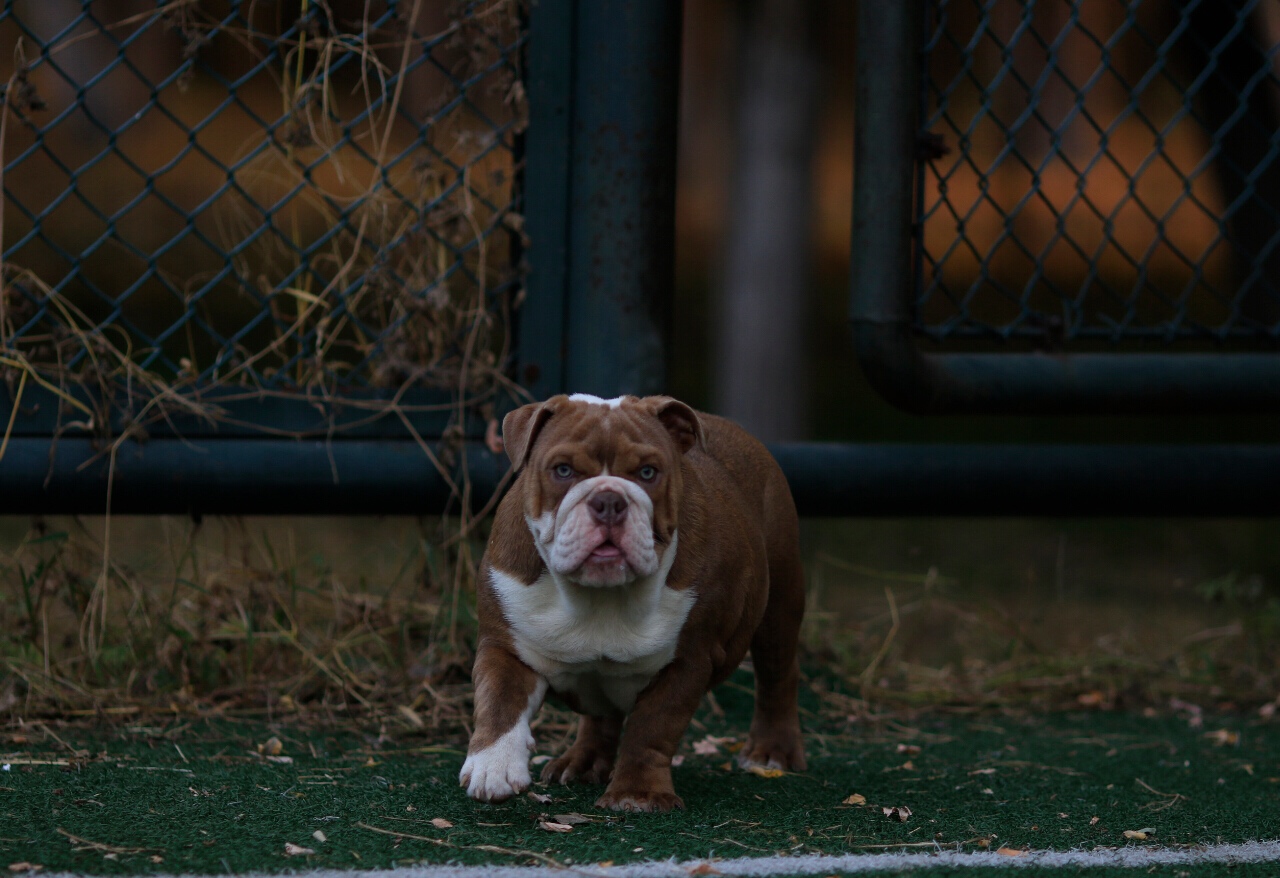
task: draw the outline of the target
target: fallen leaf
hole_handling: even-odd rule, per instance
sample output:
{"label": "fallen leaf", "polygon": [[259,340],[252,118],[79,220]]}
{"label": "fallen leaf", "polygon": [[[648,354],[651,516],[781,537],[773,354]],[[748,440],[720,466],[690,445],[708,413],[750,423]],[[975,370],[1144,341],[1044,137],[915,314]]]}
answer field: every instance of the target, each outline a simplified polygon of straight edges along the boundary
{"label": "fallen leaf", "polygon": [[405,705],[400,705],[396,708],[400,714],[409,724],[418,729],[422,729],[426,727],[426,723],[422,718],[411,706]]}
{"label": "fallen leaf", "polygon": [[992,788],[983,788],[980,792],[980,794],[985,795],[994,795],[994,792]]}
{"label": "fallen leaf", "polygon": [[543,820],[539,820],[536,827],[541,830],[557,833],[568,833],[572,831],[572,826],[557,822]]}
{"label": "fallen leaf", "polygon": [[158,854],[154,854],[149,857],[150,862],[154,864],[160,864],[164,862],[164,858]]}
{"label": "fallen leaf", "polygon": [[571,813],[567,814],[561,814],[553,815],[553,820],[557,823],[571,826],[584,824],[592,822],[591,819],[579,813]]}
{"label": "fallen leaf", "polygon": [[273,763],[284,764],[292,764],[293,761],[292,757],[281,755],[266,755],[266,760]]}
{"label": "fallen leaf", "polygon": [[864,795],[855,793],[842,800],[842,804],[851,805],[862,805],[866,804],[866,799]]}
{"label": "fallen leaf", "polygon": [[552,801],[552,797],[547,794],[541,794],[530,791],[527,794],[528,798],[537,803],[542,804],[546,804]]}
{"label": "fallen leaf", "polygon": [[719,749],[717,745],[706,740],[695,742],[693,747],[695,755],[715,755],[719,753]]}
{"label": "fallen leaf", "polygon": [[259,745],[258,749],[260,753],[264,753],[269,756],[273,756],[280,755],[283,751],[283,745],[279,738],[273,736],[264,743]]}
{"label": "fallen leaf", "polygon": [[885,816],[890,819],[905,823],[911,815],[911,808],[904,806],[893,806],[891,807],[882,807],[882,811]]}
{"label": "fallen leaf", "polygon": [[1095,690],[1090,692],[1082,693],[1076,697],[1079,705],[1086,707],[1097,707],[1105,704],[1105,695],[1100,691]]}
{"label": "fallen leaf", "polygon": [[1008,857],[1020,857],[1025,856],[1027,852],[1020,849],[1005,847],[1003,846],[997,849],[996,854]]}
{"label": "fallen leaf", "polygon": [[903,770],[912,771],[916,770],[913,761],[909,760],[900,765],[900,769]]}
{"label": "fallen leaf", "polygon": [[37,872],[43,869],[43,865],[30,863],[31,862],[21,861],[19,862],[11,863],[8,867],[10,871],[15,873],[26,872]]}
{"label": "fallen leaf", "polygon": [[1145,832],[1132,830],[1125,830],[1123,834],[1125,838],[1135,840],[1146,840],[1148,836]]}
{"label": "fallen leaf", "polygon": [[969,772],[969,776],[982,775],[991,775],[997,773],[997,768],[983,768],[985,769],[980,769]]}
{"label": "fallen leaf", "polygon": [[719,766],[720,769],[726,771],[733,771],[733,761],[726,761]]}
{"label": "fallen leaf", "polygon": [[451,828],[455,825],[445,818],[437,817],[430,820],[431,824],[438,829],[446,829]]}
{"label": "fallen leaf", "polygon": [[1092,826],[1095,825],[1099,822],[1100,818],[1097,816],[1093,816],[1090,820],[1088,824]]}
{"label": "fallen leaf", "polygon": [[1219,729],[1204,734],[1205,738],[1210,740],[1217,746],[1235,746],[1239,744],[1240,738],[1239,733],[1226,729]]}
{"label": "fallen leaf", "polygon": [[897,745],[897,753],[910,756],[918,755],[922,752],[922,748],[918,745],[906,744],[901,743]]}
{"label": "fallen leaf", "polygon": [[684,760],[684,755],[676,755],[672,757],[671,764],[672,767],[678,767],[683,764]]}
{"label": "fallen leaf", "polygon": [[776,778],[784,776],[786,774],[785,770],[754,764],[747,766],[747,770],[751,773],[764,778]]}
{"label": "fallen leaf", "polygon": [[717,875],[722,873],[707,863],[702,863],[692,868],[688,869],[688,874],[691,876]]}
{"label": "fallen leaf", "polygon": [[286,842],[284,846],[284,852],[286,856],[291,856],[310,855],[316,852],[312,849]]}
{"label": "fallen leaf", "polygon": [[327,837],[325,833],[320,830],[316,830],[311,836],[318,842],[323,843],[327,841]]}

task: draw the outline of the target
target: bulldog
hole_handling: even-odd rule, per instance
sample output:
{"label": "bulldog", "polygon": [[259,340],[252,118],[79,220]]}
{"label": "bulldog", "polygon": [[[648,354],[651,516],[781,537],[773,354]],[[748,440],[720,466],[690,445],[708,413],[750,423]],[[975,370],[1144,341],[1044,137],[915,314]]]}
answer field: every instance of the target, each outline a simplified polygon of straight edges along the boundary
{"label": "bulldog", "polygon": [[518,408],[503,419],[503,442],[518,476],[497,509],[477,588],[479,636],[473,672],[475,692],[474,728],[459,780],[473,799],[495,803],[524,791],[530,783],[531,720],[548,692],[580,715],[575,742],[541,771],[543,782],[608,784],[596,807],[632,811],[666,811],[684,806],[673,785],[670,763],[704,693],[730,676],[750,649],[755,675],[755,713],[739,763],[795,770],[806,768],[797,704],[799,678],[797,643],[804,606],[797,514],[785,477],[765,447],[738,426],[665,396],[603,399],[577,393]]}

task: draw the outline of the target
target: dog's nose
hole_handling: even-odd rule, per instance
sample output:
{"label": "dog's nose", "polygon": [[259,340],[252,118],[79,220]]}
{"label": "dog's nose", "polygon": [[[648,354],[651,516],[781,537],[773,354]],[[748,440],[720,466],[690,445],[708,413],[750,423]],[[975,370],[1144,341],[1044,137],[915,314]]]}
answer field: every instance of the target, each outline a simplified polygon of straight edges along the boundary
{"label": "dog's nose", "polygon": [[593,518],[597,523],[608,526],[618,524],[625,518],[627,507],[627,501],[621,494],[608,490],[597,493],[588,503]]}

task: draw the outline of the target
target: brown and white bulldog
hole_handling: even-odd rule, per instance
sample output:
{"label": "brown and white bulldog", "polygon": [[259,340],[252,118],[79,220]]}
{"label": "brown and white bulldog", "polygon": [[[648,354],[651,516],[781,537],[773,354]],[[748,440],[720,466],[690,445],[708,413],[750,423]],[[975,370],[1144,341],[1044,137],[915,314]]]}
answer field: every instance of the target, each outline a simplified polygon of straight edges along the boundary
{"label": "brown and white bulldog", "polygon": [[575,744],[543,768],[542,781],[608,783],[596,806],[619,810],[664,811],[684,805],[672,786],[671,760],[703,694],[730,675],[751,649],[756,680],[756,712],[739,762],[795,770],[806,767],[797,708],[797,641],[804,605],[796,510],[784,475],[764,446],[730,421],[703,414],[669,397],[602,399],[580,394],[524,406],[505,416],[503,441],[518,476],[497,510],[478,585],[479,639],[473,674],[475,693],[474,731],[459,780],[472,798],[495,803],[519,793],[529,786],[530,721],[549,691],[581,715]]}

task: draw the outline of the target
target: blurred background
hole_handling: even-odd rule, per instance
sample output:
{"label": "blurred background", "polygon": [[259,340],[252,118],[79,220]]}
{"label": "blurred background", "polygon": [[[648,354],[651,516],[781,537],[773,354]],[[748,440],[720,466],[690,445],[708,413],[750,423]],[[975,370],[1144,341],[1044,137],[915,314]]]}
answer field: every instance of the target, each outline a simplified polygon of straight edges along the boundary
{"label": "blurred background", "polygon": [[[340,66],[349,33],[377,4],[331,2],[304,39],[288,34],[308,5],[50,0],[12,3],[0,31],[0,75],[8,82],[3,136],[6,341],[35,369],[68,362],[102,321],[122,362],[139,363],[165,387],[231,374],[236,386],[290,394],[328,387],[459,387],[484,399],[504,388],[510,313],[520,305],[518,262],[525,233],[512,196],[526,111],[515,46],[522,12],[517,3],[471,4],[460,27],[456,4],[415,4],[378,20],[388,33],[421,33],[431,49],[382,93],[406,41],[370,39]],[[0,520],[0,707],[8,711],[132,709],[159,701],[240,709],[319,702],[334,707],[399,703],[424,722],[453,722],[465,714],[473,574],[485,526],[456,519],[26,518]],[[854,686],[853,712],[933,707],[1224,704],[1274,711],[1280,662],[1280,520],[957,520],[805,520],[809,665]],[[887,406],[864,381],[850,343],[847,316],[853,176],[854,6],[832,0],[686,0],[680,92],[675,291],[667,382],[672,395],[739,420],[766,440],[911,441],[1276,441],[1280,417],[916,418]],[[1092,318],[1161,323],[1170,307],[1207,331],[1174,341],[1202,347],[1242,315],[1217,295],[1239,271],[1215,224],[1235,185],[1211,159],[1204,120],[1186,112],[1176,87],[1189,75],[1166,50],[1179,4],[1141,3],[947,4],[959,34],[974,31],[974,69],[962,67],[956,48],[937,53],[950,110],[929,127],[942,141],[925,174],[926,312],[946,323],[977,269],[1010,288],[1038,265],[1051,312],[1065,292],[1087,287]],[[1243,18],[1259,44],[1276,45],[1280,14],[1259,3]],[[1014,43],[1016,73],[986,93],[976,84]],[[985,287],[969,316],[996,326],[1011,318]],[[1047,77],[1038,114],[1026,116],[1027,84]],[[287,35],[288,52],[268,53],[262,34]],[[35,37],[62,47],[36,66]],[[1013,225],[1032,252],[1001,244]],[[1003,344],[989,334],[964,341],[978,347]],[[25,373],[6,363],[11,394]],[[973,250],[953,246],[961,225]],[[1167,73],[1143,80],[1157,59]]]}

